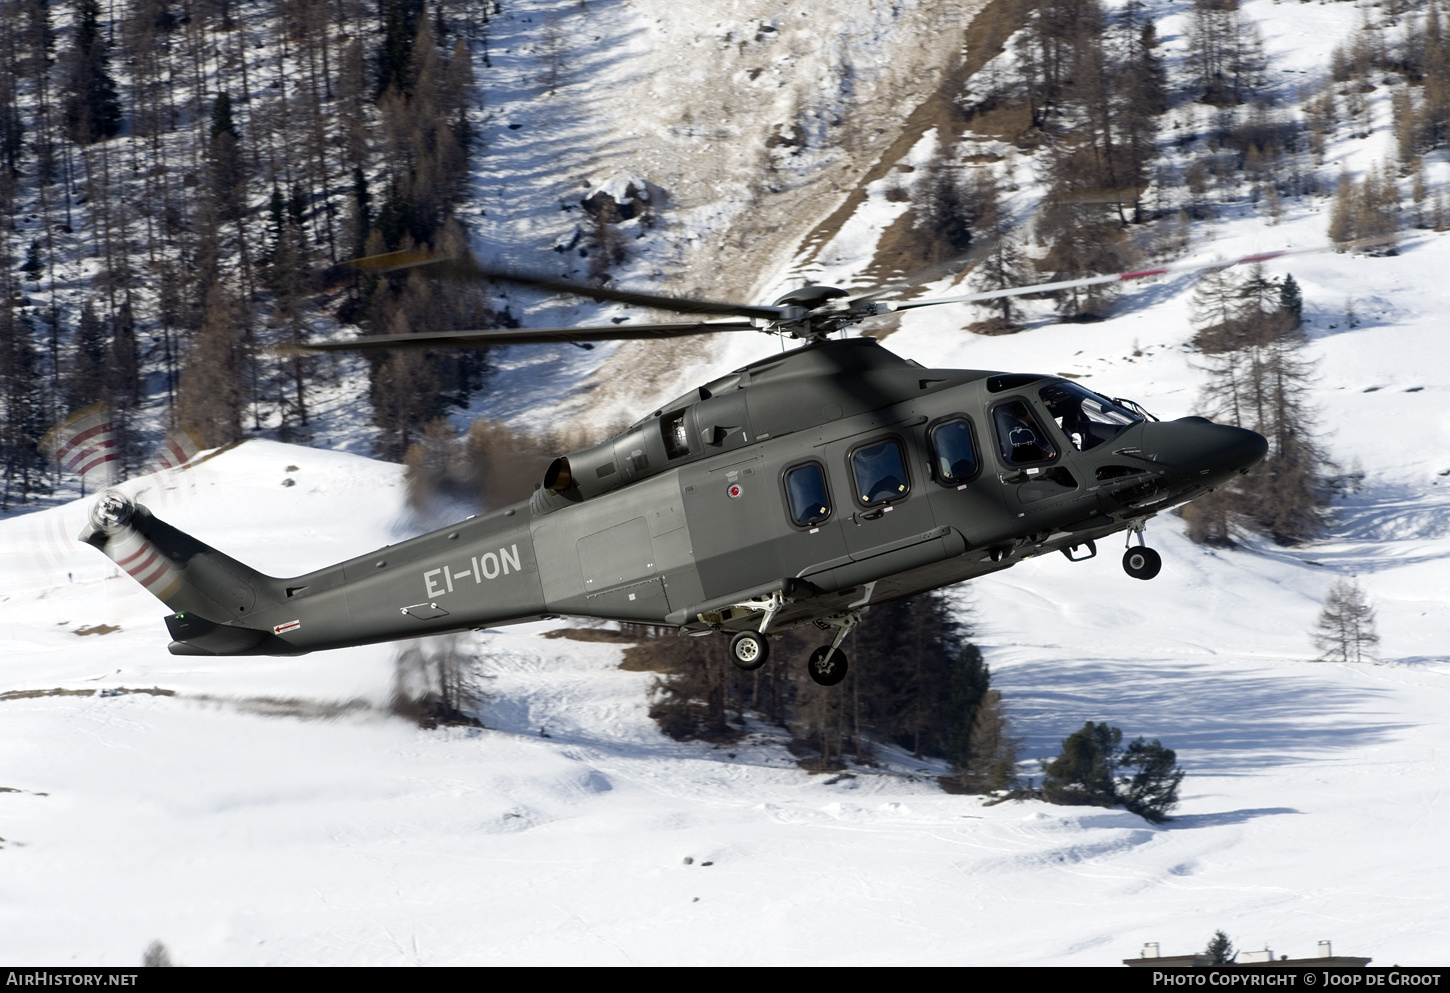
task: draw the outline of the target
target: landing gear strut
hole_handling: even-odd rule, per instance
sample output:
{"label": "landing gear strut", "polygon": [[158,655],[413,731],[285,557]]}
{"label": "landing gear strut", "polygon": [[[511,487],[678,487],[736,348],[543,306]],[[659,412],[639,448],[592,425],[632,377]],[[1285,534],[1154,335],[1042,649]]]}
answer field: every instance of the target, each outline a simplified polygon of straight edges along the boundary
{"label": "landing gear strut", "polygon": [[1123,568],[1128,575],[1136,579],[1145,580],[1153,579],[1160,572],[1162,565],[1161,555],[1153,549],[1146,547],[1143,534],[1143,525],[1141,524],[1130,530],[1128,540],[1131,544],[1132,535],[1136,534],[1138,541],[1138,547],[1128,547],[1122,559]]}
{"label": "landing gear strut", "polygon": [[817,626],[822,628],[837,627],[837,633],[831,644],[819,647],[807,659],[807,670],[811,679],[821,686],[835,686],[845,679],[849,668],[847,657],[839,648],[844,639],[860,620],[866,608],[853,610],[815,621]]}

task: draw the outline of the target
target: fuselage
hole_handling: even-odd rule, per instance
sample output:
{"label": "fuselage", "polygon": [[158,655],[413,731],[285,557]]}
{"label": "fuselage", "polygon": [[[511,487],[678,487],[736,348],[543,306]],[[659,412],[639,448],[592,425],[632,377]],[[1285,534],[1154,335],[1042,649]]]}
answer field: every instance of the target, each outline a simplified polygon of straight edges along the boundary
{"label": "fuselage", "polygon": [[1045,552],[1084,546],[1217,486],[1262,458],[1267,445],[1258,434],[1192,417],[1160,423],[1056,377],[928,368],[901,359],[867,338],[815,343],[738,370],[667,405],[608,442],[558,461],[532,499],[298,578],[280,580],[251,573],[245,597],[215,608],[198,600],[170,619],[174,652],[288,654],[567,615],[697,629],[758,627],[762,599],[773,598],[772,630],[969,579]]}

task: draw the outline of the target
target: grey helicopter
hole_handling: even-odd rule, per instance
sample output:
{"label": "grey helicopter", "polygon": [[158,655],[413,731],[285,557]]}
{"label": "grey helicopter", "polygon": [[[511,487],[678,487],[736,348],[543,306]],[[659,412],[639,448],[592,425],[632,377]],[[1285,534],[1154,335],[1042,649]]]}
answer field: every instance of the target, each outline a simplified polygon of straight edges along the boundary
{"label": "grey helicopter", "polygon": [[267,576],[178,529],[113,487],[97,498],[80,539],[103,552],[174,611],[166,619],[172,654],[283,656],[568,616],[653,625],[691,635],[728,634],[731,662],[748,671],[767,663],[772,636],[809,623],[825,633],[806,665],[816,683],[834,686],[849,669],[841,643],[870,607],[1006,569],[1027,558],[1057,552],[1074,563],[1096,556],[1098,541],[1125,532],[1124,571],[1150,581],[1163,563],[1143,537],[1147,521],[1241,475],[1267,455],[1267,440],[1255,432],[1193,416],[1161,422],[1135,401],[1104,396],[1062,377],[1030,373],[930,368],[899,356],[869,337],[841,335],[870,316],[1260,261],[1304,250],[1293,250],[955,296],[895,301],[818,284],[791,290],[769,305],[719,303],[583,284],[404,251],[349,263],[363,272],[385,273],[423,265],[451,267],[475,278],[698,316],[678,323],[439,332],[308,343],[305,351],[576,343],[753,331],[788,336],[800,344],[691,389],[604,442],[554,458],[529,499],[292,579]]}

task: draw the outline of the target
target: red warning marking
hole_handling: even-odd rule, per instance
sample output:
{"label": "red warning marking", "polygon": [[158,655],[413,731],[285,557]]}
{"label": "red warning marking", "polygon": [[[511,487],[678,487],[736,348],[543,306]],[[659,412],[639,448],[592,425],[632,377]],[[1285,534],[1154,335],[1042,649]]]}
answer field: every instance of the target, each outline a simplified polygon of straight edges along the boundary
{"label": "red warning marking", "polygon": [[163,559],[157,566],[155,570],[146,576],[141,576],[139,568],[134,575],[141,584],[149,590],[157,583],[166,576],[170,568],[170,563]]}
{"label": "red warning marking", "polygon": [[129,571],[129,564],[147,552],[151,550],[149,543],[142,541],[135,552],[122,558],[115,559],[116,563]]}
{"label": "red warning marking", "polygon": [[273,627],[274,634],[281,634],[296,629],[300,627],[300,620],[293,620]]}

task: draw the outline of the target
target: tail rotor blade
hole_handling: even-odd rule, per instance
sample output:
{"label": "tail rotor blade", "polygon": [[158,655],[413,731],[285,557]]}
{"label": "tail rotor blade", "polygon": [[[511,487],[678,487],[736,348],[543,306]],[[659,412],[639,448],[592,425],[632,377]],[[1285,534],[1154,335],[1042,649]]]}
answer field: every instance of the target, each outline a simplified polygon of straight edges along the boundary
{"label": "tail rotor blade", "polygon": [[183,426],[168,432],[160,447],[147,463],[144,472],[150,473],[175,470],[186,466],[204,447],[204,441],[195,430]]}
{"label": "tail rotor blade", "polygon": [[40,448],[66,472],[78,475],[86,487],[92,490],[101,490],[113,485],[117,475],[119,451],[112,412],[104,402],[98,402],[74,412],[54,427],[41,439]]}

